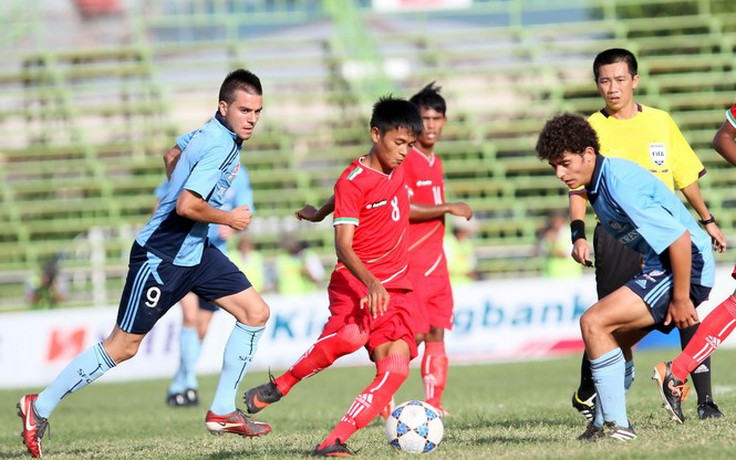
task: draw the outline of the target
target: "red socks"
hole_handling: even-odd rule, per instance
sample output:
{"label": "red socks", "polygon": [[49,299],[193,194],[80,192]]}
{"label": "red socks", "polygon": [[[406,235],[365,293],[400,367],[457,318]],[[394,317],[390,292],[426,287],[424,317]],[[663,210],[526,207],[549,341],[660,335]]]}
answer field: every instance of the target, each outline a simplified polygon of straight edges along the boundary
{"label": "red socks", "polygon": [[426,402],[439,409],[441,406],[441,399],[446,383],[448,364],[448,359],[445,350],[444,342],[425,342],[425,350],[421,365],[421,373],[425,391],[425,398]]}
{"label": "red socks", "polygon": [[376,363],[377,370],[375,379],[355,398],[347,412],[333,430],[318,447],[319,448],[334,444],[337,438],[344,442],[358,430],[371,422],[388,403],[394,394],[409,375],[409,358],[403,355],[393,354],[387,356]]}
{"label": "red socks", "polygon": [[682,352],[672,361],[671,370],[674,376],[685,382],[688,375],[715,351],[718,347],[731,333],[736,326],[736,300],[733,296],[729,296],[710,313],[701,323],[696,333]]}
{"label": "red socks", "polygon": [[291,368],[274,381],[279,391],[285,396],[296,383],[319,372],[333,363],[336,359],[354,352],[365,344],[368,338],[368,332],[361,330],[356,324],[347,324],[336,332],[322,337],[308,350],[299,359]]}

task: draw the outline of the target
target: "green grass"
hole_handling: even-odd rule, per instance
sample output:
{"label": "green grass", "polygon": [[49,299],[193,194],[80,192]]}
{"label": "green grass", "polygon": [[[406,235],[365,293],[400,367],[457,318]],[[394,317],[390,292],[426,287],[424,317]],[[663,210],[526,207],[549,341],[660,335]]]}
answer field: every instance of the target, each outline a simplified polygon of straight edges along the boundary
{"label": "green grass", "polygon": [[[586,428],[582,418],[570,408],[569,398],[577,383],[579,356],[544,361],[451,367],[444,404],[454,414],[445,421],[445,440],[430,457],[436,459],[523,459],[538,458],[575,459],[728,459],[736,457],[736,368],[730,365],[736,358],[736,350],[720,350],[714,357],[714,384],[716,400],[728,418],[715,421],[698,421],[695,409],[695,392],[684,404],[687,420],[684,425],[676,425],[667,419],[650,376],[652,366],[662,359],[673,357],[674,350],[636,353],[637,378],[629,394],[629,414],[640,438],[628,443],[608,441],[591,444],[574,440]],[[234,436],[215,437],[208,434],[202,421],[216,384],[215,376],[201,377],[201,394],[205,404],[198,408],[171,409],[163,404],[167,381],[159,380],[128,383],[97,383],[66,398],[51,417],[52,434],[44,439],[45,457],[55,459],[148,459],[305,458],[341,417],[352,399],[373,378],[373,368],[331,368],[297,386],[285,400],[265,410],[257,417],[272,424],[273,432],[264,438],[245,439]],[[0,390],[0,458],[27,458],[19,436],[20,420],[15,414],[15,402],[26,390]],[[382,424],[374,422],[348,441],[360,458],[379,459],[416,458],[394,451],[385,441]],[[423,397],[417,369],[412,368],[412,374],[397,395],[397,402]],[[249,373],[241,386],[243,390],[266,380],[265,373]]]}

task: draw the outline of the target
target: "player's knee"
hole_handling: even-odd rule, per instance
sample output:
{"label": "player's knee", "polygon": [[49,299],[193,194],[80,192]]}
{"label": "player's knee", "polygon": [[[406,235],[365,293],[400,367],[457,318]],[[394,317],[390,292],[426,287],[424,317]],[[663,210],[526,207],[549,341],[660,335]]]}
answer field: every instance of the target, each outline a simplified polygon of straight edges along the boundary
{"label": "player's knee", "polygon": [[600,332],[600,321],[594,313],[590,311],[586,311],[580,318],[580,323],[581,333],[584,339],[587,337],[590,337]]}
{"label": "player's knee", "polygon": [[338,331],[336,336],[345,341],[348,346],[354,350],[356,350],[365,344],[368,339],[368,331],[361,329],[357,324],[347,324]]}
{"label": "player's knee", "polygon": [[270,317],[270,308],[265,302],[261,302],[256,304],[248,306],[246,313],[249,325],[258,327],[259,326],[264,326],[267,322]]}

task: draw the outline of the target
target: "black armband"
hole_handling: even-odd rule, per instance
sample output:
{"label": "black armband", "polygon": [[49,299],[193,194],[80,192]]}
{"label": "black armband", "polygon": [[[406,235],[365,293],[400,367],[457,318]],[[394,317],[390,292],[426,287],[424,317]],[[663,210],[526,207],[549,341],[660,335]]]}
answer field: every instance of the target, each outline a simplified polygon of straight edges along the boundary
{"label": "black armband", "polygon": [[574,221],[570,224],[572,244],[579,239],[586,239],[585,232],[585,222],[579,219]]}
{"label": "black armband", "polygon": [[711,214],[709,218],[704,220],[699,220],[700,224],[704,226],[705,226],[712,223],[716,223],[716,218]]}

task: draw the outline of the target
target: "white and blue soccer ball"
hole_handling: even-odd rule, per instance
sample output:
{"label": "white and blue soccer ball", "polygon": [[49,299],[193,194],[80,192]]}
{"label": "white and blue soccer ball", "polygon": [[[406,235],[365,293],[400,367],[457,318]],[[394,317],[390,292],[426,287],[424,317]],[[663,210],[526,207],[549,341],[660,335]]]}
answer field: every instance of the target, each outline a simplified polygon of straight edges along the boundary
{"label": "white and blue soccer ball", "polygon": [[421,401],[411,400],[398,405],[392,412],[386,422],[385,428],[387,439],[392,446],[403,451],[413,453],[428,453],[434,450],[441,443],[444,432],[444,426],[438,410],[426,403]]}

